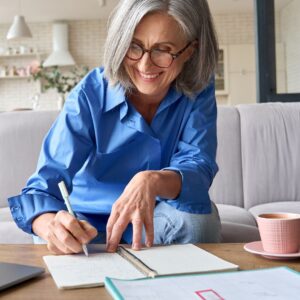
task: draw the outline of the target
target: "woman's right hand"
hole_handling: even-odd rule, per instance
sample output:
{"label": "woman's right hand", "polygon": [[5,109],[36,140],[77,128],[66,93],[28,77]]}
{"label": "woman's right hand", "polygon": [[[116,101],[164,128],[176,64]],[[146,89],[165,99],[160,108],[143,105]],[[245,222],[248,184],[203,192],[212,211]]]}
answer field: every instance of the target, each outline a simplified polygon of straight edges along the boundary
{"label": "woman's right hand", "polygon": [[50,252],[54,254],[69,254],[82,252],[82,245],[88,243],[97,236],[97,229],[90,224],[86,221],[77,220],[77,219],[66,211],[62,210],[56,213],[46,213],[39,216],[33,221],[32,225],[32,229],[34,233],[42,238],[47,241],[47,246]]}

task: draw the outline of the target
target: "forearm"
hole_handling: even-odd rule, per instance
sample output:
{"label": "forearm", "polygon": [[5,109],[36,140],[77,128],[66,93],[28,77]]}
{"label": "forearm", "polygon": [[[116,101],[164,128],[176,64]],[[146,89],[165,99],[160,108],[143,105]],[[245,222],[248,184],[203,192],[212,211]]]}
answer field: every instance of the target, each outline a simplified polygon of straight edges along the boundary
{"label": "forearm", "polygon": [[178,172],[166,170],[161,170],[163,171],[146,171],[142,172],[146,177],[154,191],[156,195],[162,198],[169,199],[174,199],[180,194],[182,181],[181,176]]}

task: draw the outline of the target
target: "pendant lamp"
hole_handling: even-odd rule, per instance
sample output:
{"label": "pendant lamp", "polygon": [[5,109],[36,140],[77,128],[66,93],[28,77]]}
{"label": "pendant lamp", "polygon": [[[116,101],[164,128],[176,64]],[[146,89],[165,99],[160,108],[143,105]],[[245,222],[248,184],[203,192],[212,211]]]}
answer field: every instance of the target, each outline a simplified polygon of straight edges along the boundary
{"label": "pendant lamp", "polygon": [[[30,30],[27,24],[26,24],[24,16],[20,15],[16,15],[13,20],[13,22],[11,26],[8,31],[6,38],[9,40],[14,39],[28,37],[32,37],[31,31]],[[21,0],[19,0],[19,12],[21,9]]]}

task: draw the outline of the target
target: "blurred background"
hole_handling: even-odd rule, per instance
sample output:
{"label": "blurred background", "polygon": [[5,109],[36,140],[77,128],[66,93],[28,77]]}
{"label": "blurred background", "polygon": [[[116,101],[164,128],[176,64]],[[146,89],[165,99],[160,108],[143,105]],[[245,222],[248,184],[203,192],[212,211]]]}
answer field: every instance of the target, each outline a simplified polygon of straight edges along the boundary
{"label": "blurred background", "polygon": [[[44,71],[52,72],[51,77],[55,72],[51,66],[58,65],[56,71],[60,74],[67,74],[67,81],[59,83],[72,87],[76,82],[76,77],[83,76],[85,71],[84,67],[91,69],[102,64],[103,47],[106,35],[106,25],[109,14],[118,1],[114,0],[53,0],[49,1],[33,0],[0,0],[0,111],[8,111],[18,109],[29,109],[50,110],[58,108],[57,104],[58,94],[62,94],[56,85],[47,89],[47,78],[42,76],[33,77],[32,72],[40,63],[49,61]],[[217,100],[219,104],[228,105],[236,105],[242,103],[257,103],[256,31],[255,26],[255,5],[253,0],[208,0],[210,6],[218,35],[220,48],[219,63],[216,72]],[[276,68],[277,93],[299,93],[300,65],[300,0],[275,0]],[[18,33],[16,27],[17,15],[22,15],[31,33],[31,37],[15,37]],[[66,52],[66,56],[55,58],[53,53],[60,47]],[[8,33],[13,37],[8,39]]]}

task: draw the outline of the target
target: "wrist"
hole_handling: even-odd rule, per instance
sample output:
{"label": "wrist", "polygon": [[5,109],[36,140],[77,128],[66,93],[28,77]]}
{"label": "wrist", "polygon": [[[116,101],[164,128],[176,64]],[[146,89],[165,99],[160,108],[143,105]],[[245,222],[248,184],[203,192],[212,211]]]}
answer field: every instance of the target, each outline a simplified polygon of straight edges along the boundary
{"label": "wrist", "polygon": [[149,170],[138,173],[147,184],[152,193],[154,197],[158,196],[163,198],[170,199],[175,199],[179,194],[181,190],[181,176],[178,172],[170,170]]}
{"label": "wrist", "polygon": [[45,237],[47,235],[48,227],[49,223],[54,219],[56,214],[54,213],[45,213],[38,216],[33,220],[32,225],[32,230],[34,234],[39,236],[46,240]]}

